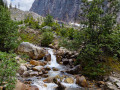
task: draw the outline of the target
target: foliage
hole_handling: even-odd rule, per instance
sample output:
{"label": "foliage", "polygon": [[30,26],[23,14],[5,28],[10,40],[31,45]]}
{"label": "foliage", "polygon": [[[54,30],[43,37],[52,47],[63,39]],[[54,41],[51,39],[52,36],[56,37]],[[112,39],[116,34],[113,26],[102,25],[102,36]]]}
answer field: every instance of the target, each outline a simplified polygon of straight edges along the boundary
{"label": "foliage", "polygon": [[[39,44],[40,42],[40,33],[38,31],[34,30],[33,29],[34,32],[30,32],[30,28],[24,27],[25,26],[21,27],[20,28],[18,36],[20,37],[20,42],[29,42],[35,44]],[[34,33],[35,31],[37,33]]]}
{"label": "foliage", "polygon": [[4,9],[4,6],[0,5],[0,50],[5,51],[9,51],[15,49],[17,46],[17,41],[18,35],[17,37],[18,32],[16,23],[11,20],[10,16],[10,12],[9,11],[6,7]]}
{"label": "foliage", "polygon": [[44,20],[44,24],[43,22],[44,26],[52,26],[54,22],[53,17],[51,15],[47,15],[45,19]]}
{"label": "foliage", "polygon": [[53,41],[54,37],[52,32],[45,32],[42,34],[41,45],[42,46],[49,46],[49,43],[50,45]]}
{"label": "foliage", "polygon": [[35,29],[39,29],[40,28],[39,21],[36,21],[33,17],[33,16],[29,14],[30,15],[26,16],[26,20],[25,18],[24,23],[27,25],[25,26],[29,26],[31,28]]}
{"label": "foliage", "polygon": [[[117,56],[119,55],[120,47],[120,30],[119,26],[117,26],[116,22],[117,12],[118,12],[120,7],[119,6],[118,0],[108,0],[109,6],[108,8],[103,0],[92,0],[94,1],[83,0],[83,6],[81,6],[83,11],[84,12],[80,15],[83,19],[84,20],[80,22],[85,26],[78,32],[74,33],[73,38],[73,40],[67,39],[69,40],[64,40],[64,41],[63,45],[68,47],[70,49],[74,49],[80,51],[79,55],[77,59],[77,63],[81,64],[83,68],[83,70],[82,72],[86,75],[91,77],[92,78],[96,78],[104,75],[109,73],[111,69],[111,67],[108,62],[108,65],[106,65],[108,59],[102,58],[103,57],[108,56],[106,57],[113,56],[111,57]],[[71,36],[73,34],[72,32]]]}
{"label": "foliage", "polygon": [[[107,1],[110,3],[110,7],[109,7],[105,10],[103,9],[107,6],[105,5],[104,4],[104,0],[96,0],[89,2],[88,2],[85,0],[83,1],[86,8],[85,8],[82,10],[86,13],[83,14],[85,19],[86,20],[82,23],[86,25],[86,27],[82,29],[85,31],[85,35],[83,39],[84,41],[84,46],[81,50],[79,57],[79,60],[82,60],[82,64],[84,68],[85,73],[84,71],[83,73],[94,78],[94,77],[104,75],[108,72],[110,67],[105,65],[103,61],[105,60],[100,57],[105,56],[110,56],[108,55],[114,56],[114,54],[117,54],[117,50],[119,50],[120,48],[120,44],[119,42],[120,38],[118,33],[115,34],[116,31],[113,29],[115,29],[116,19],[116,15],[118,7],[118,3],[117,0],[111,1],[112,0]],[[114,7],[112,7],[112,5],[114,2]],[[84,14],[87,13],[86,15]],[[106,60],[105,62],[107,62]]]}
{"label": "foliage", "polygon": [[6,82],[5,86],[6,84],[6,90],[13,90],[14,86],[15,88],[16,80],[16,72],[18,68],[18,65],[15,59],[15,56],[17,55],[13,54],[9,54],[5,52],[0,52],[0,86],[3,86],[3,83]]}

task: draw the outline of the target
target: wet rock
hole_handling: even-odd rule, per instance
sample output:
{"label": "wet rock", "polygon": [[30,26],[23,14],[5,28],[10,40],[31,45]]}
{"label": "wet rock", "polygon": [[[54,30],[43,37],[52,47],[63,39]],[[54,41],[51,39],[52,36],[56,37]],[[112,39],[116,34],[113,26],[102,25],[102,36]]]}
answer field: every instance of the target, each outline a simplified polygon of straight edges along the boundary
{"label": "wet rock", "polygon": [[52,77],[48,77],[47,79],[43,80],[43,82],[48,83],[52,83],[54,78]]}
{"label": "wet rock", "polygon": [[53,69],[52,67],[53,71],[59,71],[57,68],[53,67]]}
{"label": "wet rock", "polygon": [[45,85],[44,83],[44,87],[47,87],[46,83]]}
{"label": "wet rock", "polygon": [[45,74],[41,76],[44,78],[46,78],[50,75]]}
{"label": "wet rock", "polygon": [[42,68],[43,70],[43,67],[41,66],[36,66],[32,68],[34,69],[32,70],[37,71],[41,71]]}
{"label": "wet rock", "polygon": [[26,66],[21,65],[18,71],[18,72],[21,76],[26,70],[27,72],[27,70]]}
{"label": "wet rock", "polygon": [[30,64],[26,64],[24,65],[28,68],[32,67],[32,65]]}
{"label": "wet rock", "polygon": [[48,63],[45,62],[32,60],[31,59],[30,64],[37,66],[44,66]]}
{"label": "wet rock", "polygon": [[115,85],[110,82],[106,82],[105,90],[119,90]]}
{"label": "wet rock", "polygon": [[84,90],[86,89],[78,88],[69,88],[71,87],[64,89],[66,90]]}
{"label": "wet rock", "polygon": [[113,82],[120,90],[120,82],[119,78],[114,77],[110,76],[109,75],[109,80],[112,84]]}
{"label": "wet rock", "polygon": [[25,77],[29,77],[31,72],[33,71],[31,70],[27,71],[25,71],[22,76]]}
{"label": "wet rock", "polygon": [[74,79],[70,77],[68,79],[67,77],[64,81],[65,83],[69,83],[70,84],[74,83]]}
{"label": "wet rock", "polygon": [[45,61],[51,61],[51,55],[49,54],[45,56]]}
{"label": "wet rock", "polygon": [[53,78],[57,80],[58,79],[62,82],[65,77],[66,76],[64,76],[57,75]]}
{"label": "wet rock", "polygon": [[58,64],[59,62],[59,65],[62,60],[62,56],[56,54],[56,59]]}
{"label": "wet rock", "polygon": [[63,63],[63,65],[65,65],[69,64],[69,59],[62,59]]}
{"label": "wet rock", "polygon": [[65,90],[66,87],[60,83],[60,82],[56,80],[56,82],[54,79],[54,83],[58,85],[58,87],[54,90]]}
{"label": "wet rock", "polygon": [[76,84],[78,84],[80,86],[84,87],[88,87],[88,85],[87,81],[84,76],[79,77],[81,76],[77,76],[76,79]]}
{"label": "wet rock", "polygon": [[114,77],[110,76],[109,77],[109,81],[113,83],[118,82],[120,82],[120,80]]}
{"label": "wet rock", "polygon": [[80,65],[79,65],[75,66],[75,67],[71,69],[66,71],[67,73],[74,74],[79,74],[81,70],[82,70]]}
{"label": "wet rock", "polygon": [[120,88],[120,82],[117,82],[116,85],[118,88],[119,90]]}
{"label": "wet rock", "polygon": [[96,83],[98,87],[102,87],[101,88],[105,86],[105,82],[101,81],[99,81]]}
{"label": "wet rock", "polygon": [[39,66],[39,64],[40,66],[39,61],[32,60],[31,59],[30,64],[37,66]]}
{"label": "wet rock", "polygon": [[49,72],[44,69],[42,69],[43,74],[47,74]]}
{"label": "wet rock", "polygon": [[45,69],[45,70],[50,71],[51,70],[49,66],[48,65]]}
{"label": "wet rock", "polygon": [[18,80],[14,90],[39,90],[37,86],[33,85],[32,86],[27,84],[25,84],[19,81]]}
{"label": "wet rock", "polygon": [[39,73],[40,76],[44,74],[43,73],[41,70]]}
{"label": "wet rock", "polygon": [[24,84],[32,84],[32,81],[24,81]]}
{"label": "wet rock", "polygon": [[29,73],[31,77],[34,76],[38,76],[40,74],[36,71],[33,71]]}
{"label": "wet rock", "polygon": [[22,42],[19,46],[17,50],[17,52],[22,53],[24,53],[31,57],[31,58],[37,60],[35,59],[39,60],[43,58],[47,53],[48,55],[48,53],[44,48],[38,47],[28,42]]}

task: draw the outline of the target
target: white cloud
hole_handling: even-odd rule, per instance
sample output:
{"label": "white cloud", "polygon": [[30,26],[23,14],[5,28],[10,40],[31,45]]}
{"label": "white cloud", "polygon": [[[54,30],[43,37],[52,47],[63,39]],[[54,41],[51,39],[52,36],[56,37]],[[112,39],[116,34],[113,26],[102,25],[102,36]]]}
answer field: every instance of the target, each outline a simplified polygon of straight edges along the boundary
{"label": "white cloud", "polygon": [[35,0],[7,0],[8,5],[9,4],[12,3],[12,5],[14,8],[16,4],[17,8],[19,3],[20,6],[19,9],[26,11],[27,11],[31,8],[32,4],[34,1]]}

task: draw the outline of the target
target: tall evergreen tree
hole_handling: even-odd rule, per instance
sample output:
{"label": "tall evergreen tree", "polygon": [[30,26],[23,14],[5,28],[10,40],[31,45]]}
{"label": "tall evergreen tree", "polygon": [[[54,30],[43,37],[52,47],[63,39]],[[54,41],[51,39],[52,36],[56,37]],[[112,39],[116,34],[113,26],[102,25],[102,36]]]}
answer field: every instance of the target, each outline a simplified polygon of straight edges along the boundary
{"label": "tall evergreen tree", "polygon": [[[83,72],[84,74],[89,75],[95,78],[96,76],[100,76],[105,74],[107,73],[107,69],[105,68],[109,68],[103,63],[106,62],[103,58],[104,57],[109,56],[107,57],[112,56],[113,58],[114,54],[118,54],[118,50],[120,50],[120,44],[119,42],[120,38],[118,34],[115,35],[115,28],[117,23],[116,22],[117,14],[120,8],[118,0],[94,0],[90,1],[86,0],[81,0],[83,1],[83,5],[82,8],[83,12],[81,15],[83,18],[84,16],[84,21],[80,22],[86,26],[82,29],[84,31],[84,35],[86,36],[83,36],[82,41],[84,42],[84,46],[81,50],[79,57],[80,60],[82,60],[81,63],[85,72]],[[116,41],[115,39],[116,37]],[[103,61],[105,62],[102,62]]]}
{"label": "tall evergreen tree", "polygon": [[14,50],[12,49],[16,48],[17,44],[17,32],[18,32],[16,23],[11,20],[10,13],[7,7],[4,6],[4,4],[3,0],[0,0],[0,49],[1,51],[5,51]]}

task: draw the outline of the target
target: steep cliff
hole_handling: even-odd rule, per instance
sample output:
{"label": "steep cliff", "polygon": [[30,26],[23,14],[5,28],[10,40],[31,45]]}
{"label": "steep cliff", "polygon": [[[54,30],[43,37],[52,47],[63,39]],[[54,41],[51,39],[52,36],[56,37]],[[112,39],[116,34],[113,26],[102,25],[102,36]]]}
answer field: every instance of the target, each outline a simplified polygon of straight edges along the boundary
{"label": "steep cliff", "polygon": [[[81,0],[35,0],[30,10],[31,11],[32,11],[39,14],[43,16],[46,16],[48,14],[52,15],[54,18],[55,19],[64,21],[68,22],[72,21],[70,22],[77,22],[77,21],[79,17],[81,2]],[[119,13],[119,18],[117,20],[120,24],[120,15]]]}
{"label": "steep cliff", "polygon": [[45,15],[48,14],[48,13],[52,15],[55,19],[66,21],[75,21],[78,17],[78,15],[80,11],[79,12],[80,8],[81,0],[35,0],[30,10],[31,11],[32,11],[39,14],[43,16],[47,16]]}

